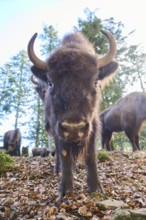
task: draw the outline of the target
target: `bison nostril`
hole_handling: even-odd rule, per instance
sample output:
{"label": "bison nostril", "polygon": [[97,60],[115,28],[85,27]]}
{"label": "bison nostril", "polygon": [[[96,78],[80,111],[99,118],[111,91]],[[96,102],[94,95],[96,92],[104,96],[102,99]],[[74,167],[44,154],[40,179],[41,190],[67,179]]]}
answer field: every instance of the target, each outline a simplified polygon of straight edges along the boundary
{"label": "bison nostril", "polygon": [[81,127],[80,130],[83,131],[87,130],[89,127],[89,123],[85,123],[87,124],[83,124],[85,125]]}

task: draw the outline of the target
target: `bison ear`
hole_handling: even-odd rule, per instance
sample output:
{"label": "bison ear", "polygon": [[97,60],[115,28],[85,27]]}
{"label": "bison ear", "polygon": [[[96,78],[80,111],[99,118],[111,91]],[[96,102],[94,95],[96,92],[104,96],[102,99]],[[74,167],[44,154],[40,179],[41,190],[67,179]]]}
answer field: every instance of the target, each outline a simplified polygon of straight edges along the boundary
{"label": "bison ear", "polygon": [[113,61],[103,67],[99,69],[99,77],[98,75],[99,80],[102,80],[107,77],[115,73],[115,72],[118,68],[119,65],[118,64],[116,61]]}
{"label": "bison ear", "polygon": [[37,67],[33,65],[31,68],[32,73],[38,78],[44,81],[47,81],[47,76],[46,71]]}

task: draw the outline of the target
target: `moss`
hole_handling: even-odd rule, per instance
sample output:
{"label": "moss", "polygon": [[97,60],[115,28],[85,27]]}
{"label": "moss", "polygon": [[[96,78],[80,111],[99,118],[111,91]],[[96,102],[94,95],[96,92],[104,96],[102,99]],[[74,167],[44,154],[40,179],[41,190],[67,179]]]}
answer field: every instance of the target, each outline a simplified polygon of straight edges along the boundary
{"label": "moss", "polygon": [[107,160],[110,161],[111,159],[109,153],[106,151],[102,151],[98,152],[98,158],[99,162],[103,162]]}
{"label": "moss", "polygon": [[14,166],[14,162],[13,158],[9,155],[1,151],[0,152],[0,173],[6,172],[11,170]]}
{"label": "moss", "polygon": [[39,178],[39,176],[35,173],[30,173],[29,178],[29,180],[34,180]]}

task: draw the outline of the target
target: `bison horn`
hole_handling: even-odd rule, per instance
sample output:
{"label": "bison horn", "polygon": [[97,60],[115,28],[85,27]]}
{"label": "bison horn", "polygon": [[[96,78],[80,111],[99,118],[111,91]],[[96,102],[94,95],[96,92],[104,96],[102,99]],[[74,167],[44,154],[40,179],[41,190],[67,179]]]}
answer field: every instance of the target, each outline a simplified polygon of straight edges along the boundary
{"label": "bison horn", "polygon": [[115,55],[116,51],[116,42],[112,35],[108,32],[104,30],[99,30],[108,38],[110,46],[109,49],[108,53],[103,57],[98,60],[98,67],[100,68],[104,66],[105,65],[109,64],[113,59]]}
{"label": "bison horn", "polygon": [[31,75],[31,79],[32,83],[35,83],[33,84],[38,85],[38,81],[34,79],[33,75]]}
{"label": "bison horn", "polygon": [[41,69],[46,70],[46,63],[38,58],[35,54],[34,51],[34,42],[37,36],[37,33],[35,33],[30,40],[28,44],[28,54],[29,58],[35,66]]}

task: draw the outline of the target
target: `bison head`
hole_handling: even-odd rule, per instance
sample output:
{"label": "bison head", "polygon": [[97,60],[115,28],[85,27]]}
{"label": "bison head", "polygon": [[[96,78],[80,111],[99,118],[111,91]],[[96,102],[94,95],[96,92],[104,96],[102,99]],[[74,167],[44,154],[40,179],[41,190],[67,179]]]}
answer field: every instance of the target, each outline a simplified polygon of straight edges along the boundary
{"label": "bison head", "polygon": [[37,78],[36,80],[32,74],[31,79],[32,83],[36,85],[35,88],[35,89],[37,92],[39,96],[43,103],[44,103],[46,91],[47,91],[48,86],[47,82],[46,82],[42,80]]}
{"label": "bison head", "polygon": [[32,37],[28,45],[28,54],[30,59],[34,65],[31,69],[35,76],[46,83],[46,92],[44,101],[46,122],[49,130],[53,135],[58,136],[65,141],[76,142],[85,140],[89,135],[93,129],[93,121],[98,120],[98,104],[100,97],[98,87],[98,82],[103,80],[115,72],[118,67],[117,62],[113,61],[116,50],[116,43],[112,35],[105,31],[101,32],[108,38],[110,46],[108,53],[103,58],[98,58],[92,45],[81,33],[75,33],[65,36],[60,47],[53,52],[46,62],[42,61],[35,55],[33,47],[37,34]]}

